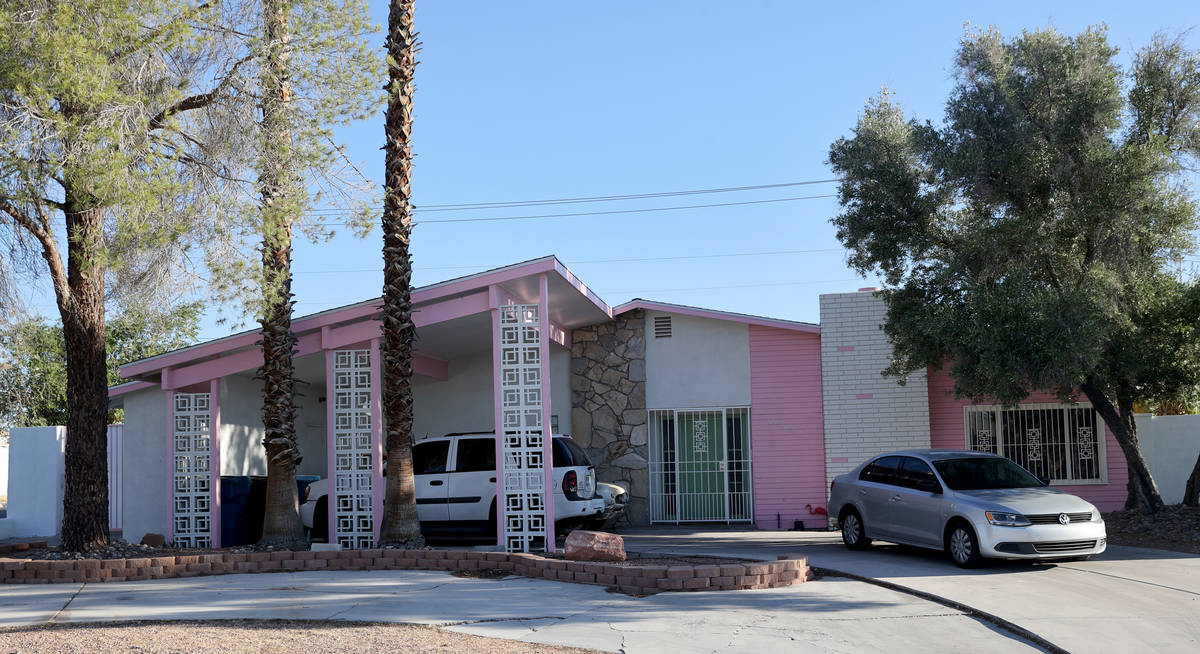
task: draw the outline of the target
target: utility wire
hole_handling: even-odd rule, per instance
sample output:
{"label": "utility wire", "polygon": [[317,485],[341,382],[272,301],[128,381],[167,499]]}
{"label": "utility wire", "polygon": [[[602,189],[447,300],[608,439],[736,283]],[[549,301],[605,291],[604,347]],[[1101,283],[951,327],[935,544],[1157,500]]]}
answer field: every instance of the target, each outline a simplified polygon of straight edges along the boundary
{"label": "utility wire", "polygon": [[[550,214],[492,217],[437,219],[414,221],[412,225],[450,223],[489,222],[574,217],[605,215],[627,214],[735,206],[742,206],[837,197],[836,194],[823,194],[825,195],[803,196],[748,201],[636,209]],[[319,225],[348,225],[346,221],[318,221]]]}
{"label": "utility wire", "polygon": [[[469,210],[476,209],[509,208],[532,206],[622,201],[626,200],[684,196],[689,195],[735,192],[802,186],[837,182],[841,179],[812,180],[795,182],[687,190],[644,193],[529,200],[419,205],[414,205],[413,213]],[[343,209],[331,209],[312,209],[305,212],[313,215],[346,213]]]}
{"label": "utility wire", "polygon": [[601,196],[594,196],[551,199],[494,202],[449,204],[418,205],[415,210],[424,212],[447,211],[457,211],[486,208],[505,208],[519,206],[528,206],[601,202],[705,194],[747,191],[802,186],[838,182],[839,178],[783,183],[677,191]]}
{"label": "utility wire", "polygon": [[[593,264],[647,262],[744,257],[841,252],[844,248],[823,248],[825,249],[789,250],[691,255],[610,259],[603,259],[564,261],[564,263],[571,266]],[[367,269],[318,270],[305,270],[293,271],[293,274],[327,274],[381,272],[379,267]],[[419,271],[442,270],[487,270],[499,266],[489,266],[481,265],[463,266],[415,266],[414,270]]]}

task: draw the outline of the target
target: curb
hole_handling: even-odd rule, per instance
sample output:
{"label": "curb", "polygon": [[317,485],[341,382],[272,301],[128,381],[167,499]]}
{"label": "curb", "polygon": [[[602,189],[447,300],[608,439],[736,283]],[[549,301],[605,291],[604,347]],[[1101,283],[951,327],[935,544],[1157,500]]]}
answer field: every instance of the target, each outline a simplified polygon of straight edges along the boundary
{"label": "curb", "polygon": [[957,610],[965,614],[981,619],[1024,639],[1053,654],[1070,654],[1070,652],[1021,626],[998,616],[960,602],[891,582],[833,569],[813,566],[811,570],[815,573],[826,576],[843,577],[870,584],[913,596]]}

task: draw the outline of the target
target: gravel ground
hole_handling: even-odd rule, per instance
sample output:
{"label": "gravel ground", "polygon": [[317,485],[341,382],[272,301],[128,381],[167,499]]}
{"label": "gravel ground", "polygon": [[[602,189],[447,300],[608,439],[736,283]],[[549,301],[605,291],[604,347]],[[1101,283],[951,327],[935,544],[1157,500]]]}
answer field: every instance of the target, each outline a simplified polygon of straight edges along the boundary
{"label": "gravel ground", "polygon": [[589,654],[597,651],[475,636],[444,631],[431,627],[389,624],[307,621],[232,621],[204,622],[177,622],[87,623],[0,629],[0,654],[30,653],[81,654],[120,652],[124,654],[167,653],[204,654],[247,653],[289,654],[387,652],[424,653],[465,652],[511,654]]}
{"label": "gravel ground", "polygon": [[1112,512],[1104,515],[1108,539],[1111,544],[1161,549],[1196,554],[1200,554],[1200,507],[1191,507],[1180,505],[1171,505],[1158,514],[1146,515],[1137,510]]}

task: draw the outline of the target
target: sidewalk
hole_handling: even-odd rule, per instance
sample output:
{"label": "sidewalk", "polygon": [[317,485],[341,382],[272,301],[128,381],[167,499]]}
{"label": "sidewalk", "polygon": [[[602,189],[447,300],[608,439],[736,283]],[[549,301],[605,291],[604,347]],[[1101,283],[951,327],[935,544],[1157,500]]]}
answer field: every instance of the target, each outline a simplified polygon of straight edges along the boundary
{"label": "sidewalk", "polygon": [[0,587],[0,626],[63,622],[135,620],[308,619],[397,622],[434,625],[471,634],[624,652],[717,652],[812,651],[871,652],[882,651],[962,652],[964,642],[977,652],[1037,651],[1034,647],[974,618],[936,604],[860,582],[838,579],[815,581],[786,588],[760,591],[665,593],[641,599],[610,593],[599,587],[514,577],[497,581],[458,578],[442,571],[380,571],[372,572],[310,572],[230,575],[124,583]]}

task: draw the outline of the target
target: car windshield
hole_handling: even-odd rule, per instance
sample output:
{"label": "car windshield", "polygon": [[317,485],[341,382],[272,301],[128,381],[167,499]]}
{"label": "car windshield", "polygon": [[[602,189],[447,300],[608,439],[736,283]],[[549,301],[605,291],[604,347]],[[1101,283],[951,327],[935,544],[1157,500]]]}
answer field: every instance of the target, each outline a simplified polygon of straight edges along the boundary
{"label": "car windshield", "polygon": [[944,481],[951,489],[965,491],[974,490],[1040,487],[1044,485],[1040,480],[1020,466],[1006,458],[978,457],[935,461],[934,465]]}

